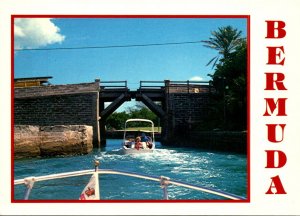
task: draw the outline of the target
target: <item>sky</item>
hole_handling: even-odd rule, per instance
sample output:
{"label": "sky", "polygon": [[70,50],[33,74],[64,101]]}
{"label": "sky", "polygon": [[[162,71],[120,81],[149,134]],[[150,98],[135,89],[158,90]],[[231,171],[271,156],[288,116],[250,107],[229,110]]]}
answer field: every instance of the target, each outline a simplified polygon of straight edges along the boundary
{"label": "sky", "polygon": [[[53,84],[67,84],[91,82],[98,78],[103,81],[120,81],[127,80],[129,89],[133,90],[139,87],[139,81],[157,81],[170,80],[177,81],[196,80],[209,81],[207,74],[214,72],[211,66],[206,66],[210,59],[217,55],[217,51],[204,47],[202,42],[197,43],[161,46],[149,46],[135,47],[62,50],[31,50],[14,52],[14,78],[49,76],[54,77],[49,81]],[[57,18],[53,19],[45,18],[15,18],[14,23],[14,43],[15,49],[28,49],[82,47],[124,46],[129,45],[176,43],[208,40],[213,30],[230,25],[242,31],[243,36],[246,37],[247,22],[246,18]]]}

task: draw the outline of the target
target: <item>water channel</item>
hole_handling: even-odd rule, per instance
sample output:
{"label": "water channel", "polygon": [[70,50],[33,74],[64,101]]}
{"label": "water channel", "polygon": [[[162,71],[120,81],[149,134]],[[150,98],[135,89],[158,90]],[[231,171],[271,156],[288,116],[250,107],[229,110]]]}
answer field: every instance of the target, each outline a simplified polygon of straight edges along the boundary
{"label": "water channel", "polygon": [[[158,141],[156,144],[156,149],[154,153],[134,155],[121,155],[120,150],[122,140],[116,139],[109,139],[106,146],[101,149],[96,149],[91,153],[87,155],[62,157],[42,158],[16,160],[14,170],[14,179],[19,179],[31,176],[37,176],[88,169],[93,169],[93,161],[97,158],[100,162],[100,168],[105,169],[114,169],[159,177],[160,176],[166,176],[172,179],[210,188],[220,190],[240,196],[247,197],[247,159],[246,155],[226,153],[222,152],[213,152],[191,148],[179,148],[162,146]],[[159,200],[163,198],[162,190],[159,183],[125,176],[106,174],[99,176],[101,200]],[[81,176],[62,179],[52,180],[35,183],[32,191],[30,195],[30,200],[78,200],[80,194],[89,180],[90,176]],[[168,188],[169,199],[174,200],[209,200],[224,199],[224,198],[197,191],[176,186],[170,185]],[[23,198],[25,189],[24,185],[18,185],[14,187],[14,199],[18,200]]]}

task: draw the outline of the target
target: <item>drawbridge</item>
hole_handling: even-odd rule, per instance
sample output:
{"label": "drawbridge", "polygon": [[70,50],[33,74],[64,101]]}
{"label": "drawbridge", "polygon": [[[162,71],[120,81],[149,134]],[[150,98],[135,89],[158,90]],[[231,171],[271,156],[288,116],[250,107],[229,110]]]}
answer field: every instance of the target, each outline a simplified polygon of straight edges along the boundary
{"label": "drawbridge", "polygon": [[[211,91],[209,83],[205,81],[172,81],[167,80],[163,81],[140,81],[139,87],[135,90],[131,90],[128,88],[127,81],[100,81],[99,102],[100,130],[101,143],[104,144],[106,139],[105,132],[105,122],[108,117],[121,106],[124,102],[134,100],[143,102],[150,110],[158,116],[161,120],[162,125],[170,123],[168,119],[171,112],[172,107],[172,103],[170,103],[170,95],[179,94],[192,95],[196,94],[207,93]],[[105,103],[111,103],[105,108]],[[190,100],[194,100],[191,97]]]}

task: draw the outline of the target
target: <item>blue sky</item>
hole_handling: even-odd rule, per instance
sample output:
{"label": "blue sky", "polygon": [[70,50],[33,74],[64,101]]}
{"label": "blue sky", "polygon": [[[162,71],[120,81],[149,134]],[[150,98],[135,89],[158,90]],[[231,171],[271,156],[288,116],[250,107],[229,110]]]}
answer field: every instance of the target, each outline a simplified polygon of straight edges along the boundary
{"label": "blue sky", "polygon": [[[209,60],[217,55],[216,51],[203,47],[202,43],[191,44],[124,48],[67,50],[32,51],[15,52],[14,72],[15,78],[42,76],[52,76],[51,84],[66,84],[88,82],[93,82],[96,77],[104,81],[119,80],[127,80],[129,89],[137,89],[140,80],[147,80],[152,81],[157,80],[162,81],[166,79],[184,81],[194,78],[206,81],[210,79],[206,75],[213,72],[210,66],[206,66]],[[247,20],[239,18],[66,18],[48,19],[42,23],[35,23],[30,21],[37,21],[37,18],[26,18],[25,22],[15,22],[15,48],[42,48],[65,47],[106,46],[141,44],[166,43],[208,40],[212,32],[219,27],[230,25],[242,31],[246,37]]]}

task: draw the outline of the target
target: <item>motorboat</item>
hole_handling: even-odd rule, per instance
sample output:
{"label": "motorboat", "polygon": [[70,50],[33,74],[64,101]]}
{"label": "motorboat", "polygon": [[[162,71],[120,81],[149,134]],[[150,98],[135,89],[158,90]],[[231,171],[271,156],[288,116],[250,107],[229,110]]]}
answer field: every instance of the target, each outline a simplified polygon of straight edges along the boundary
{"label": "motorboat", "polygon": [[[152,153],[155,148],[154,126],[154,124],[151,120],[145,119],[128,119],[125,123],[123,140],[122,145],[122,150],[124,154],[133,154],[148,153]],[[144,127],[140,127],[141,124]],[[149,127],[145,127],[146,124]],[[143,128],[147,128],[147,130],[145,129]]]}

